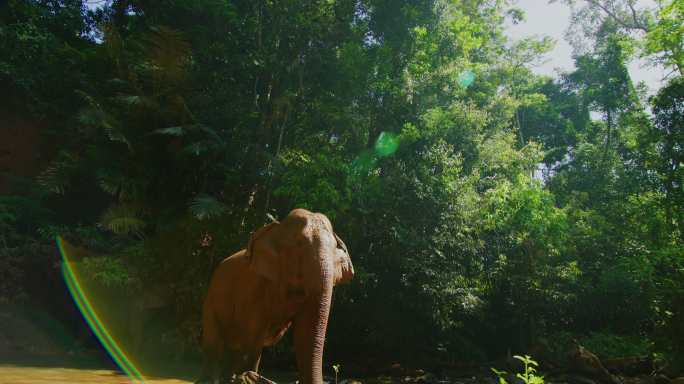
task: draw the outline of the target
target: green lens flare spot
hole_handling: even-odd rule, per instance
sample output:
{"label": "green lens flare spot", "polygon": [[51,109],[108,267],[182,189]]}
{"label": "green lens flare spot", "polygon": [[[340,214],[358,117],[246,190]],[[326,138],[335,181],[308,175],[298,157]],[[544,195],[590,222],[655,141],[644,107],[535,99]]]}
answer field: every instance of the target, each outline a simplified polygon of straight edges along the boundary
{"label": "green lens flare spot", "polygon": [[352,164],[351,168],[353,173],[357,175],[367,174],[375,165],[377,161],[377,158],[373,152],[369,150],[363,152],[355,158]]}
{"label": "green lens flare spot", "polygon": [[385,157],[390,156],[395,153],[399,146],[399,139],[396,134],[388,132],[382,132],[377,139],[375,145],[375,151],[378,156]]}
{"label": "green lens flare spot", "polygon": [[458,83],[461,87],[466,88],[470,86],[474,81],[476,77],[476,76],[473,72],[469,70],[465,70],[460,73],[458,77]]}

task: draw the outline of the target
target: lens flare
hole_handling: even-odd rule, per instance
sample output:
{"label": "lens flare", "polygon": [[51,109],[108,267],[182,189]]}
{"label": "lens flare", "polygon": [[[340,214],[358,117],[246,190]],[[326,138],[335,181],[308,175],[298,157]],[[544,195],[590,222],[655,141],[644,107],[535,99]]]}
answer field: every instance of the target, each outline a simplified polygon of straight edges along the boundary
{"label": "lens flare", "polygon": [[392,155],[398,149],[399,145],[399,139],[396,134],[390,132],[386,132],[382,131],[378,137],[375,144],[375,150],[378,155],[382,157],[386,157]]}
{"label": "lens flare", "polygon": [[476,76],[473,72],[469,70],[464,70],[466,71],[461,72],[458,77],[458,83],[461,87],[466,88],[470,86],[474,81],[476,77]]}
{"label": "lens flare", "polygon": [[74,264],[69,258],[64,241],[60,236],[56,236],[56,241],[62,257],[62,270],[65,281],[69,291],[84,318],[100,342],[112,358],[132,382],[139,383],[145,383],[145,378],[132,362],[113,338],[105,325],[98,316],[93,307],[89,298],[86,294],[81,283],[80,283],[74,270]]}
{"label": "lens flare", "polygon": [[354,175],[360,176],[366,174],[373,168],[374,168],[377,162],[377,158],[373,152],[367,149],[357,156],[352,163],[352,171]]}

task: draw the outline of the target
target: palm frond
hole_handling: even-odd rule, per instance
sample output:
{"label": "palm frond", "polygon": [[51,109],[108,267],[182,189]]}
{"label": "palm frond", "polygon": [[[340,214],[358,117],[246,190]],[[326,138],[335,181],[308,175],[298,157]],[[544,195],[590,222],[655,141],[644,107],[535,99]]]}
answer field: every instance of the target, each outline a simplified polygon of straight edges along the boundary
{"label": "palm frond", "polygon": [[123,79],[119,78],[111,78],[106,81],[106,83],[112,87],[122,90],[125,89],[129,87],[129,82]]}
{"label": "palm frond", "polygon": [[157,129],[151,132],[151,134],[153,134],[166,135],[179,137],[185,135],[186,131],[184,127],[180,126],[171,126],[173,127],[169,127]]}
{"label": "palm frond", "polygon": [[197,128],[201,131],[205,133],[214,141],[218,144],[221,145],[225,144],[224,140],[221,137],[215,130],[205,125],[201,124],[196,124]]}
{"label": "palm frond", "polygon": [[158,108],[158,104],[151,98],[146,96],[125,94],[121,94],[114,97],[113,100],[119,104],[128,107],[132,107],[146,109],[154,109]]}
{"label": "palm frond", "polygon": [[107,137],[112,141],[126,144],[129,150],[133,150],[131,142],[128,139],[119,128],[120,124],[111,114],[107,113],[93,97],[82,91],[76,91],[86,103],[88,105],[79,111],[77,118],[80,124],[89,127],[94,127],[102,129]]}
{"label": "palm frond", "polygon": [[195,132],[201,132],[205,138],[187,145],[183,150],[186,153],[196,156],[200,155],[211,150],[219,150],[225,147],[226,143],[220,135],[216,131],[209,127],[202,124],[194,124],[194,125],[187,127]]}
{"label": "palm frond", "polygon": [[190,203],[189,208],[193,216],[199,220],[209,219],[220,216],[228,210],[227,206],[213,197],[205,194],[200,194],[193,199]]}
{"label": "palm frond", "polygon": [[170,28],[158,26],[159,27],[152,27],[145,40],[148,52],[148,59],[151,65],[151,68],[161,76],[173,81],[178,81],[183,77],[186,66],[189,62],[191,51],[191,47],[181,32],[175,30]]}
{"label": "palm frond", "polygon": [[71,175],[76,167],[77,160],[75,155],[67,152],[62,152],[49,166],[38,175],[36,179],[39,185],[48,190],[54,193],[63,194],[70,183]]}
{"label": "palm frond", "polygon": [[98,184],[103,191],[113,196],[120,196],[124,193],[126,185],[130,183],[124,175],[115,170],[99,170],[97,176]]}
{"label": "palm frond", "polygon": [[145,226],[145,222],[139,217],[139,211],[129,205],[121,204],[110,208],[104,213],[100,221],[101,225],[114,233],[123,235],[130,234],[142,235],[143,230]]}
{"label": "palm frond", "polygon": [[183,152],[196,156],[198,156],[210,150],[211,148],[211,143],[206,141],[198,141],[200,142],[195,142],[183,148]]}
{"label": "palm frond", "polygon": [[123,48],[124,43],[122,38],[114,24],[109,22],[105,22],[100,25],[99,28],[102,32],[103,36],[104,46],[108,55],[114,60],[118,60],[121,55]]}
{"label": "palm frond", "polygon": [[85,126],[101,126],[105,119],[105,113],[100,109],[92,107],[86,107],[79,112],[77,116],[78,122]]}

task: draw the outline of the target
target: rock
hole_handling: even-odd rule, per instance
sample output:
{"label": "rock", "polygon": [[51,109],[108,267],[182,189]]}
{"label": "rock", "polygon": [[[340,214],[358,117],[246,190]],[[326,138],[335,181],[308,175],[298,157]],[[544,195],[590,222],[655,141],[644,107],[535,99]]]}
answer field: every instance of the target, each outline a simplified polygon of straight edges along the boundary
{"label": "rock", "polygon": [[393,383],[393,381],[392,377],[384,375],[380,375],[380,376],[375,377],[371,380],[370,381],[375,384],[389,384]]}
{"label": "rock", "polygon": [[569,355],[569,362],[572,369],[600,382],[608,384],[619,384],[619,382],[604,366],[598,357],[590,351],[579,344],[575,344]]}
{"label": "rock", "polygon": [[571,375],[566,378],[569,384],[595,384],[597,383],[593,380],[583,376],[575,375]]}
{"label": "rock", "polygon": [[505,376],[506,382],[510,384],[524,384],[524,382],[518,377],[517,377],[515,373],[506,373]]}
{"label": "rock", "polygon": [[340,384],[364,384],[360,381],[355,379],[345,379],[340,381]]}
{"label": "rock", "polygon": [[390,366],[389,371],[392,376],[401,376],[403,370],[400,364],[398,363],[394,363]]}
{"label": "rock", "polygon": [[361,364],[356,363],[352,362],[348,362],[342,367],[341,372],[343,372],[345,377],[349,378],[350,377],[367,377],[371,375],[367,367],[365,367]]}
{"label": "rock", "polygon": [[647,356],[643,357],[636,356],[638,357],[629,357],[606,359],[602,361],[604,367],[613,373],[619,373],[628,376],[635,376],[641,374],[650,374],[654,369],[654,363],[652,358]]}
{"label": "rock", "polygon": [[661,373],[672,379],[681,377],[684,375],[684,371],[678,365],[669,363],[670,364],[666,364],[658,369],[658,373]]}
{"label": "rock", "polygon": [[275,382],[264,377],[253,371],[247,371],[237,376],[233,382],[239,384],[276,384]]}
{"label": "rock", "polygon": [[422,375],[417,377],[416,378],[414,382],[420,384],[432,384],[437,382],[437,380],[436,376],[430,373],[426,373]]}
{"label": "rock", "polygon": [[498,378],[497,378],[490,376],[485,376],[487,377],[480,378],[476,381],[477,383],[488,384],[498,384],[499,382]]}
{"label": "rock", "polygon": [[639,375],[641,376],[631,377],[625,377],[623,380],[623,384],[655,384],[655,378],[654,376],[646,375]]}

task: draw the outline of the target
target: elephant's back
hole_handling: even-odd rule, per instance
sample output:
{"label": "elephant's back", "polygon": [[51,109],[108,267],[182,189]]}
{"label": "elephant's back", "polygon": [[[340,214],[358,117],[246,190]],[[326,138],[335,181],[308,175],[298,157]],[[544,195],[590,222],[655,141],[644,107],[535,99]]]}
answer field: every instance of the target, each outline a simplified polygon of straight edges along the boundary
{"label": "elephant's back", "polygon": [[246,251],[243,249],[224,259],[216,268],[211,279],[209,289],[209,296],[214,295],[220,295],[225,298],[227,293],[228,295],[233,290],[229,288],[236,285],[240,279],[245,278],[246,273],[249,271],[248,265],[248,261],[246,257]]}
{"label": "elephant's back", "polygon": [[[219,322],[215,325],[220,328],[230,328],[234,327],[235,315],[236,307],[239,301],[237,293],[240,290],[234,289],[240,285],[240,279],[244,274],[248,266],[246,258],[244,256],[245,251],[242,250],[226,258],[217,266],[212,275],[203,307],[203,316],[204,326],[207,327],[206,323]],[[225,329],[219,331],[225,335]]]}

